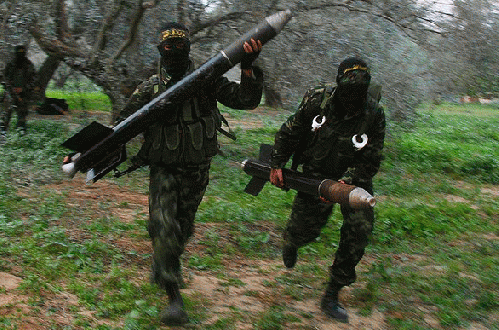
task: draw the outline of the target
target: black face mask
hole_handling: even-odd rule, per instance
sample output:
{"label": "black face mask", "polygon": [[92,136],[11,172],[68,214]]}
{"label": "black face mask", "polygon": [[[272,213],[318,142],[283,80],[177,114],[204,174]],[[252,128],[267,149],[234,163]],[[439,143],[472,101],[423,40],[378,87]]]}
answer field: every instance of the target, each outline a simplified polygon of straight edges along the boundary
{"label": "black face mask", "polygon": [[173,79],[178,79],[182,77],[187,70],[189,65],[189,61],[190,43],[188,39],[182,38],[171,38],[165,40],[159,46],[158,44],[158,49],[161,55],[161,60],[162,66],[166,69],[167,73],[171,75]]}
{"label": "black face mask", "polygon": [[15,55],[15,60],[16,66],[20,66],[21,65],[25,62],[26,58],[26,54],[23,52],[16,52]]}
{"label": "black face mask", "polygon": [[354,70],[348,72],[337,79],[338,85],[337,89],[335,93],[338,100],[348,114],[352,115],[362,110],[367,100],[367,92],[371,77],[367,71]]}

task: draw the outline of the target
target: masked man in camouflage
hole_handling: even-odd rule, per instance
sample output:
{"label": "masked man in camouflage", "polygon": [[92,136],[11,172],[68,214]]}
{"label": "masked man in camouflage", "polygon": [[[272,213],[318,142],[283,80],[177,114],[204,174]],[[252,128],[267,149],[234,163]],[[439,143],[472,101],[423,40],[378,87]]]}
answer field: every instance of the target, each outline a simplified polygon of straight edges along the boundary
{"label": "masked man in camouflage", "polygon": [[[251,65],[261,50],[262,45],[260,41],[252,40],[243,46],[246,54],[241,63],[241,83],[232,82],[223,76],[207,85],[182,103],[168,105],[161,120],[147,128],[144,134],[145,140],[137,157],[138,161],[150,166],[149,222],[148,229],[154,250],[152,279],[168,293],[170,305],[161,312],[161,321],[167,325],[182,324],[188,322],[179,288],[182,282],[180,257],[189,238],[193,235],[195,215],[208,184],[211,158],[218,152],[217,131],[221,125],[221,116],[217,108],[217,102],[234,109],[255,109],[261,101],[263,78],[261,70]],[[189,30],[179,23],[169,23],[162,28],[158,48],[161,55],[159,73],[140,84],[130,98],[120,116],[124,119],[194,70],[193,64],[189,57],[190,49]]]}
{"label": "masked man in camouflage", "polygon": [[[282,188],[286,187],[281,170],[293,154],[293,167],[303,163],[303,171],[318,178],[327,178],[358,186],[373,194],[372,179],[379,169],[385,133],[385,119],[383,109],[378,105],[380,89],[372,91],[370,87],[371,76],[366,63],[361,59],[353,57],[345,60],[338,66],[337,86],[325,85],[310,89],[305,95],[296,113],[285,122],[275,136],[274,150],[272,155],[270,181],[275,185]],[[373,228],[374,216],[372,209],[353,209],[346,205],[340,205],[343,219],[340,235],[340,240],[333,264],[330,268],[330,280],[321,303],[321,308],[325,315],[348,323],[348,313],[338,304],[338,294],[341,288],[351,284],[356,280],[355,268],[363,255]],[[333,204],[310,195],[298,192],[293,203],[291,215],[284,233],[283,260],[286,267],[291,268],[296,264],[298,248],[314,241],[320,234],[333,210]]]}
{"label": "masked man in camouflage", "polygon": [[26,56],[26,46],[20,45],[15,47],[14,59],[6,65],[4,74],[6,94],[5,101],[5,105],[0,124],[0,134],[5,135],[10,122],[13,110],[15,110],[17,115],[17,128],[21,130],[22,133],[25,133],[27,128],[26,121],[28,113],[28,100],[34,87],[35,77],[35,69],[33,64]]}

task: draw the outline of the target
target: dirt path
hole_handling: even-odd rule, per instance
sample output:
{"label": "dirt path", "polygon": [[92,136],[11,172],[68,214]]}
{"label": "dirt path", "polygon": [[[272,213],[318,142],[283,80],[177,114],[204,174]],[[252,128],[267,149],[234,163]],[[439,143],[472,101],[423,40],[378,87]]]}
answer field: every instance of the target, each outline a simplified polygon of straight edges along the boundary
{"label": "dirt path", "polygon": [[[305,288],[308,299],[298,301],[283,293],[287,285],[277,288],[268,285],[269,280],[294,275],[278,261],[274,260],[250,260],[241,255],[235,258],[223,260],[225,271],[224,278],[237,279],[240,285],[234,286],[227,285],[226,281],[220,280],[216,273],[188,268],[184,268],[186,286],[182,294],[197,300],[202,296],[211,317],[206,323],[210,324],[237,309],[255,316],[265,312],[278,301],[281,305],[283,300],[288,311],[302,320],[301,325],[293,329],[302,329],[305,325],[314,329],[383,329],[385,324],[384,315],[376,311],[369,317],[358,316],[352,306],[350,288],[346,288],[342,296],[343,302],[350,312],[350,323],[346,325],[329,320],[321,314],[318,304],[321,292],[316,288]],[[77,297],[64,290],[55,295],[45,294],[43,306],[30,306],[30,296],[21,294],[22,277],[0,271],[0,316],[23,315],[17,329],[51,329],[55,322],[58,327],[71,326],[75,314],[67,311],[77,308],[78,314],[92,318],[92,313],[79,304]],[[91,210],[97,216],[102,212],[97,205],[101,203],[110,203],[111,207],[105,210],[126,223],[132,222],[138,216],[147,217],[148,203],[147,196],[115,185],[105,180],[100,181],[93,185],[85,185],[81,177],[58,184],[48,185],[44,189],[64,194],[69,207]],[[139,254],[151,253],[152,249],[149,240],[123,237],[112,243],[125,253],[135,251]],[[200,253],[204,246],[197,244],[205,238],[205,230],[212,230],[216,224],[197,224],[195,235],[187,247],[186,255]],[[138,271],[135,282],[148,281],[150,261],[137,260]],[[73,239],[81,239],[86,234],[79,224],[72,225],[68,220],[65,226],[67,235]],[[251,323],[239,322],[236,329],[253,329]],[[22,275],[22,270],[15,266],[12,273]],[[25,197],[29,197],[30,191],[19,191]],[[368,267],[369,262],[367,258],[360,267]],[[128,202],[126,208],[121,205],[122,201]]]}
{"label": "dirt path", "polygon": [[[342,324],[328,319],[320,312],[319,303],[323,287],[307,287],[303,288],[305,298],[301,300],[293,299],[286,291],[288,284],[269,286],[268,282],[278,278],[293,277],[297,272],[285,269],[280,260],[254,260],[239,256],[223,260],[225,270],[224,278],[237,279],[239,285],[229,285],[214,272],[204,271],[186,267],[184,271],[186,286],[182,291],[184,295],[197,302],[201,300],[211,318],[204,323],[212,324],[237,310],[256,317],[277,304],[286,306],[286,312],[289,312],[302,321],[289,329],[310,329],[325,330],[348,329],[386,329],[386,315],[376,310],[368,317],[363,317],[358,314],[352,292],[354,288],[346,288],[342,291],[341,302],[349,310],[350,324]],[[41,304],[33,305],[30,297],[22,293],[23,269],[13,261],[13,265],[10,272],[0,272],[0,322],[3,317],[19,316],[17,329],[31,329],[35,330],[56,329],[73,326],[76,314],[95,320],[93,312],[88,310],[62,285],[60,291],[54,290],[42,294],[43,300]],[[137,217],[146,219],[148,210],[148,196],[126,188],[120,187],[107,180],[102,180],[93,185],[86,185],[80,176],[74,179],[42,187],[47,191],[63,194],[69,208],[85,210],[97,217],[110,213],[124,223],[132,223]],[[112,243],[127,255],[133,251],[140,255],[153,253],[149,240],[143,235],[139,237],[118,237]],[[206,238],[205,232],[216,229],[218,233],[224,228],[217,228],[217,224],[197,223],[195,234],[188,245],[186,255],[202,253],[203,244],[198,244]],[[150,261],[137,258],[131,261],[137,269],[134,281],[141,283],[148,281],[150,265]],[[87,234],[80,224],[71,223],[71,219],[66,219],[65,227],[67,236],[75,240],[83,240]],[[441,329],[438,320],[431,317],[432,311],[428,311],[424,319],[430,329]],[[359,266],[359,271],[367,271],[375,260],[367,254]],[[414,261],[414,256],[404,254],[403,258],[393,256],[394,263],[409,263]],[[238,330],[253,329],[251,322],[239,321],[236,325]],[[17,192],[25,199],[36,193],[26,188]],[[490,189],[482,192],[497,197],[497,190]],[[353,287],[362,288],[365,283],[360,279]],[[259,126],[257,121],[245,124],[251,127]],[[116,323],[109,322],[111,326],[120,327],[123,321]],[[111,205],[105,209],[99,208],[100,204]],[[391,319],[403,316],[390,314]],[[280,233],[274,231],[273,236],[280,237]],[[328,265],[322,262],[320,266],[326,269]],[[472,329],[481,330],[480,326],[476,326]]]}

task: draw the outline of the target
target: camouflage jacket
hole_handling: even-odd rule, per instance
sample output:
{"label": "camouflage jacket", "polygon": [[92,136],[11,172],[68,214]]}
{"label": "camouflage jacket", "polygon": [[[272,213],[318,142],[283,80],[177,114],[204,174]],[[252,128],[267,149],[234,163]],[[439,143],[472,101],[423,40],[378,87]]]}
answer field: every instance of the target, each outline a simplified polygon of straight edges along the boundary
{"label": "camouflage jacket", "polygon": [[[369,99],[364,109],[354,116],[349,117],[339,113],[334,96],[334,87],[331,95],[325,93],[326,86],[320,86],[307,91],[296,113],[285,122],[275,136],[275,142],[271,165],[274,168],[283,168],[291,156],[300,158],[297,163],[303,164],[303,171],[319,177],[333,179],[344,179],[349,183],[368,188],[372,183],[372,178],[378,171],[382,157],[385,131],[385,118],[383,108],[378,104],[378,100]],[[353,135],[367,133],[367,144],[360,151],[355,148],[352,139]],[[312,122],[317,115],[325,117],[325,122],[314,132],[312,128]]]}
{"label": "camouflage jacket", "polygon": [[[226,77],[221,77],[206,85],[190,98],[185,100],[182,104],[171,104],[164,108],[164,115],[144,132],[145,140],[138,154],[139,159],[147,164],[151,164],[163,166],[180,166],[206,164],[218,152],[217,130],[222,125],[221,116],[217,106],[217,102],[234,109],[253,109],[257,107],[261,100],[263,85],[263,75],[260,69],[253,67],[254,77],[248,77],[241,73],[241,83],[231,82]],[[119,118],[120,121],[132,114],[174,84],[170,77],[162,67],[159,72],[140,84],[129,99]],[[194,71],[192,64],[187,73]]]}

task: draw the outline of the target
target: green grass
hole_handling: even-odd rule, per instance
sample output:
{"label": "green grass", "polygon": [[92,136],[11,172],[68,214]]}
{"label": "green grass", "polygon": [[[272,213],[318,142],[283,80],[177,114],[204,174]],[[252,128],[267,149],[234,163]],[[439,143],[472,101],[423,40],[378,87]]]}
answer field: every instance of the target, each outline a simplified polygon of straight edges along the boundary
{"label": "green grass", "polygon": [[[352,286],[347,302],[349,309],[357,308],[360,316],[370,316],[375,310],[385,314],[387,329],[432,329],[427,321],[429,317],[446,329],[465,329],[476,323],[483,328],[498,329],[499,274],[499,200],[497,196],[499,181],[499,111],[493,107],[443,104],[437,107],[422,108],[411,128],[389,122],[384,161],[374,183],[378,202],[372,243],[366,250],[366,264],[359,268],[358,283]],[[68,152],[59,145],[75,132],[75,127],[61,121],[38,119],[29,122],[29,134],[23,137],[11,132],[0,149],[0,270],[23,278],[18,293],[29,295],[31,308],[55,315],[60,312],[56,307],[44,309],[46,299],[68,291],[77,298],[77,306],[71,305],[64,311],[72,316],[72,329],[156,329],[160,327],[157,317],[166,300],[144,277],[151,255],[140,250],[120,248],[117,241],[138,242],[147,241],[146,214],[140,213],[127,223],[112,215],[110,209],[134,210],[127,200],[107,200],[75,206],[68,205],[69,192],[55,189],[65,180],[60,170],[61,159]],[[184,265],[188,271],[202,271],[217,278],[222,291],[241,290],[247,297],[258,297],[262,294],[246,286],[244,282],[228,275],[224,261],[235,259],[272,261],[280,264],[280,236],[286,224],[294,194],[266,185],[257,198],[242,192],[249,179],[238,164],[247,157],[257,158],[259,143],[272,143],[273,136],[289,112],[266,114],[223,109],[238,137],[236,141],[220,137],[223,156],[216,156],[212,165],[210,184],[197,215],[197,223],[204,228],[201,239],[189,246],[204,252],[184,254]],[[328,274],[327,268],[337,245],[342,218],[336,212],[317,241],[301,249],[299,262],[292,272],[276,275],[275,269],[260,269],[266,288],[271,293],[262,312],[248,312],[235,305],[214,320],[213,302],[195,293],[186,296],[186,304],[191,320],[191,329],[236,329],[237,322],[251,324],[254,329],[313,329],[313,314],[288,308],[284,301],[319,300]],[[118,179],[104,179],[120,188],[147,195],[147,169],[143,168],[131,175]],[[0,327],[13,330],[20,326],[22,318],[4,312],[6,306],[0,306]],[[129,145],[132,156],[140,146],[137,138]],[[261,125],[240,127],[235,121],[250,121]],[[93,96],[85,95],[85,102],[91,104]],[[92,318],[78,312],[82,309],[91,313]],[[52,319],[51,328],[61,328]]]}
{"label": "green grass", "polygon": [[100,92],[79,92],[75,91],[71,92],[61,90],[51,89],[46,92],[46,97],[65,99],[68,104],[69,110],[87,110],[98,111],[111,112],[111,104],[110,100],[108,96]]}

